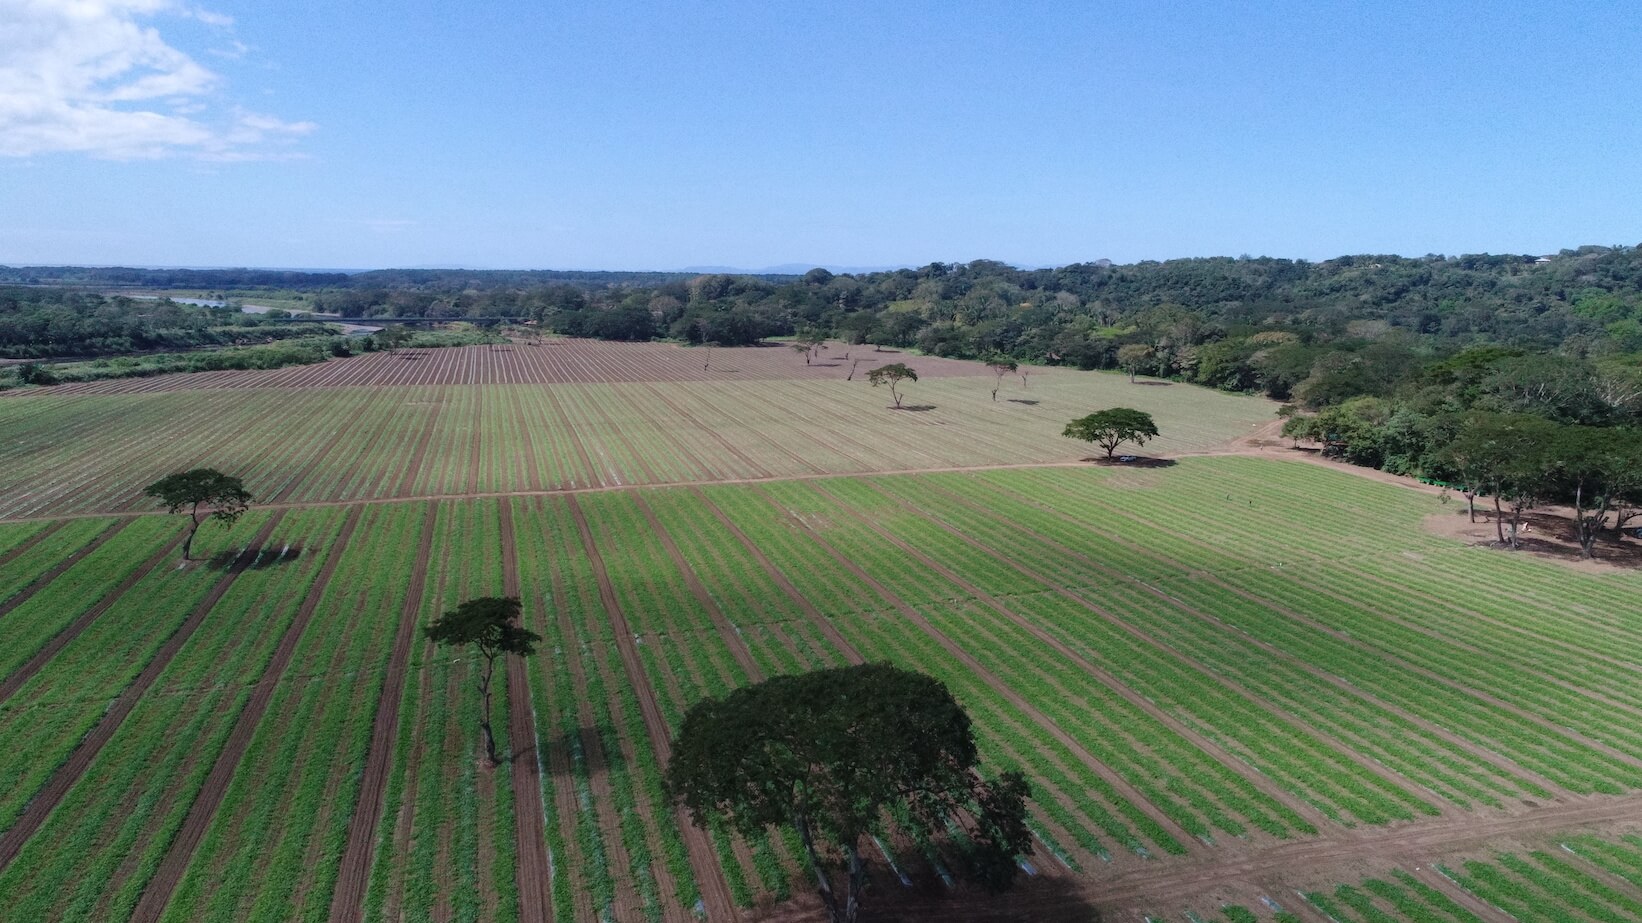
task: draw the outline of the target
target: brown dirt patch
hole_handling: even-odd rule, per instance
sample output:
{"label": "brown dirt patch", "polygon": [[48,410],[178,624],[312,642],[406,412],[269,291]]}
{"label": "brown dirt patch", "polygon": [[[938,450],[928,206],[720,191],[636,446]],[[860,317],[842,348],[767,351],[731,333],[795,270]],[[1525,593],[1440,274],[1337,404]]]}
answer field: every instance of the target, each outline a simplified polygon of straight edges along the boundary
{"label": "brown dirt patch", "polygon": [[1523,515],[1523,530],[1519,537],[1522,548],[1514,550],[1499,543],[1492,508],[1483,509],[1480,503],[1475,524],[1470,521],[1461,497],[1457,510],[1429,515],[1423,521],[1424,529],[1431,534],[1462,541],[1473,547],[1486,548],[1503,553],[1523,554],[1549,561],[1587,573],[1612,573],[1642,569],[1642,543],[1633,538],[1619,537],[1610,529],[1596,542],[1594,559],[1583,559],[1571,514],[1553,509],[1530,511]]}
{"label": "brown dirt patch", "polygon": [[[851,362],[831,361],[808,364],[784,347],[716,347],[708,351],[669,343],[630,343],[566,338],[507,351],[475,346],[364,354],[311,365],[261,371],[233,371],[171,374],[142,378],[79,383],[12,392],[18,395],[64,393],[93,394],[150,393],[190,389],[309,388],[439,384],[535,384],[763,380],[845,380]],[[900,353],[850,350],[853,358],[862,358],[857,378],[882,362],[904,362],[922,378],[990,376],[983,363]]]}

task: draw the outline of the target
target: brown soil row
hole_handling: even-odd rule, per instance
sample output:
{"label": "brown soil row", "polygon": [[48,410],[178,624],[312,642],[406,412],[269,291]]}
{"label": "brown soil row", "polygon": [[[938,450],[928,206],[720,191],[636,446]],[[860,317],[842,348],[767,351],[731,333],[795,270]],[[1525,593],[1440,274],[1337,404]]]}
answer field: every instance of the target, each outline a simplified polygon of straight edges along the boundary
{"label": "brown soil row", "polygon": [[[1119,677],[1073,650],[1039,625],[1010,608],[969,580],[925,554],[864,516],[851,505],[836,497],[840,505],[880,536],[963,590],[1104,685],[1127,702],[1241,777],[1253,787],[1321,830],[1330,824],[1329,819],[1313,805],[1297,797],[1213,741],[1191,728],[1122,681]],[[1018,565],[940,519],[921,513],[909,504],[899,505],[981,552],[1047,587],[1056,587],[1055,583],[1023,566]]]}
{"label": "brown soil row", "polygon": [[[1571,796],[1563,787],[1419,715],[1391,703],[1280,647],[1238,630],[1238,638],[1340,690],[1421,729],[1426,734],[1520,779],[1527,780],[1549,791]],[[1114,580],[1129,581],[1178,610],[1222,631],[1235,631],[1218,618],[1149,584],[1112,569],[1081,553],[1065,549],[1073,558]],[[1005,488],[997,488],[1002,492],[1073,525],[1084,527],[1078,520],[1036,499]],[[1367,770],[1400,786],[1407,782],[1378,763],[1366,762],[1358,755],[1355,760]],[[1146,551],[1148,557],[1185,570],[1184,565],[1158,553]],[[1201,578],[1230,591],[1237,592],[1223,581],[1205,575]],[[1046,537],[1034,532],[1039,539],[1064,548]],[[1248,597],[1262,606],[1271,605],[1262,599]],[[1145,633],[1130,629],[1137,637],[1150,638]],[[1281,710],[1268,707],[1268,712],[1278,714]],[[1341,752],[1356,754],[1350,747]]]}
{"label": "brown soil row", "polygon": [[26,553],[40,542],[67,524],[65,520],[58,520],[47,525],[8,551],[0,555],[0,567],[8,564],[13,560]]}
{"label": "brown soil row", "polygon": [[1338,881],[1328,873],[1341,867],[1371,861],[1404,867],[1421,865],[1446,855],[1477,849],[1495,842],[1532,843],[1575,831],[1616,832],[1642,826],[1642,792],[1622,796],[1593,798],[1541,807],[1522,813],[1494,816],[1458,815],[1387,827],[1363,827],[1335,832],[1324,838],[1270,842],[1237,857],[1185,857],[1116,870],[1110,875],[1090,875],[1087,885],[1103,904],[1118,906],[1164,901],[1179,902],[1189,894],[1232,881],[1300,876],[1311,881]]}
{"label": "brown soil row", "polygon": [[[520,923],[548,923],[552,918],[551,878],[553,871],[546,845],[545,808],[542,791],[541,757],[536,736],[536,722],[524,659],[510,656],[507,660],[507,690],[509,706],[509,739],[516,826],[517,877]],[[502,501],[499,505],[503,550],[504,595],[511,597],[520,596],[517,543],[513,526],[511,501]]]}
{"label": "brown soil row", "polygon": [[169,557],[181,544],[185,535],[179,533],[147,560],[131,571],[121,582],[69,625],[54,636],[24,664],[0,683],[0,704],[4,702],[27,682],[66,645],[71,642],[133,587]]}
{"label": "brown soil row", "polygon": [[396,494],[404,498],[413,489],[434,433],[435,427],[446,405],[446,401],[441,400],[436,404],[428,416],[402,480]]}
{"label": "brown soil row", "polygon": [[[1295,622],[1457,692],[1524,721],[1629,765],[1642,768],[1642,759],[1631,755],[1498,697],[1406,660],[1392,652],[1368,644],[1346,632],[1328,626],[1294,610],[1237,587],[1213,575],[1203,575],[1201,579],[1236,595],[1281,614]],[[1553,791],[1564,790],[1514,763],[1505,763],[1497,754],[1462,739],[1449,731],[1372,697],[1357,687],[1279,648],[1256,641],[1261,646],[1353,694],[1363,696],[1426,728],[1446,741],[1496,766],[1534,781]],[[1104,509],[1144,526],[1206,549],[1223,553],[1221,549],[1187,533],[1167,529],[1119,507],[1101,504]],[[1136,581],[1141,587],[1178,607],[1218,624],[1218,620],[1141,581]],[[1158,553],[1141,549],[1150,557],[1186,569],[1176,561]],[[1361,605],[1360,601],[1347,599],[1320,587],[1321,592],[1350,605]],[[1015,496],[1044,509],[1051,508],[1009,490]],[[1525,673],[1539,676],[1535,671],[1523,668]]]}
{"label": "brown soil row", "polygon": [[692,594],[712,620],[726,646],[752,682],[757,682],[763,679],[762,672],[755,662],[745,641],[736,631],[692,567],[684,557],[671,535],[662,524],[641,494],[635,494],[634,499],[650,528],[660,541]]}
{"label": "brown soil row", "polygon": [[[593,568],[602,601],[611,620],[619,652],[629,681],[635,692],[657,761],[665,766],[670,755],[670,742],[666,722],[655,696],[654,690],[646,678],[634,639],[583,510],[572,496],[568,504]],[[711,843],[703,829],[694,825],[681,807],[675,807],[675,815],[702,898],[708,921],[727,921],[737,919],[733,898],[716,860]]]}
{"label": "brown soil row", "polygon": [[0,618],[17,608],[67,570],[99,548],[130,523],[130,519],[121,519],[113,523],[88,543],[65,557],[55,565],[10,597],[0,602]]}
{"label": "brown soil row", "polygon": [[362,515],[362,507],[351,508],[301,606],[278,644],[265,671],[258,680],[225,745],[208,774],[197,797],[132,914],[132,923],[157,923],[188,866],[197,847],[214,820],[218,809],[286,670]]}
{"label": "brown soil row", "polygon": [[[1120,775],[1091,753],[1038,709],[927,620],[923,615],[816,532],[799,522],[812,540],[858,580],[869,587],[980,679],[992,690],[1053,737],[1091,771],[1102,779],[1119,795],[1161,828],[1178,837],[1187,849],[1200,841],[1176,820],[1161,810]],[[762,496],[778,510],[783,509],[773,497],[761,492]]]}
{"label": "brown soil row", "polygon": [[[792,380],[846,380],[850,363],[826,358],[809,365],[785,347],[715,347],[707,358],[704,351],[663,343],[634,343],[556,338],[537,345],[481,346],[405,350],[334,359],[318,364],[270,370],[187,373],[71,384],[11,393],[20,397],[32,394],[133,394],[197,389],[302,388],[468,384],[534,384]],[[879,363],[902,362],[914,368],[921,378],[980,376],[990,374],[982,363],[867,349],[857,354],[865,359],[857,378]]]}
{"label": "brown soil row", "polygon": [[155,653],[146,666],[115,700],[103,717],[79,743],[66,760],[32,799],[12,827],[0,835],[0,870],[14,860],[24,845],[80,778],[149,688],[156,680],[240,574],[253,562],[283,516],[283,511],[275,511],[253,537],[249,545],[173,634]]}
{"label": "brown soil row", "polygon": [[740,542],[770,579],[803,611],[822,633],[852,664],[865,663],[864,657],[838,630],[828,618],[804,596],[784,573],[777,568],[745,532],[715,505],[700,488],[692,488],[695,496],[736,539]]}
{"label": "brown soil row", "polygon": [[387,784],[392,767],[394,743],[398,730],[400,708],[430,564],[435,518],[434,503],[427,503],[421,535],[374,721],[355,807],[350,821],[330,910],[332,923],[355,923],[362,920],[370,870],[375,857],[377,831],[385,805]]}
{"label": "brown soil row", "polygon": [[[865,477],[1051,468],[1079,468],[1088,466],[1081,462],[1026,462],[1003,464],[892,469],[878,471],[822,472],[807,474],[708,480],[678,481],[654,484],[637,484],[597,485],[531,490],[489,491],[386,496],[352,499],[320,500],[256,504],[257,509],[298,509],[411,502],[429,500],[464,500],[569,495],[617,491],[668,488],[695,488],[725,485],[739,485]],[[64,521],[86,519],[129,519],[142,516],[165,515],[164,511],[137,511],[91,512],[0,518],[0,522]],[[577,445],[583,461],[592,470],[588,455]]]}

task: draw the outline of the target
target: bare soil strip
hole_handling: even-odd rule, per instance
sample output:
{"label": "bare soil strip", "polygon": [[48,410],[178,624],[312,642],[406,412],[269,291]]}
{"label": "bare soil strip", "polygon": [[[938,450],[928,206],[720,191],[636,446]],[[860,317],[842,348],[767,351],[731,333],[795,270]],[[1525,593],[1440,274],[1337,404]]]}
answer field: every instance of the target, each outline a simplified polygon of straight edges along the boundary
{"label": "bare soil strip", "polygon": [[[1120,678],[1070,648],[1038,624],[1011,609],[973,583],[873,522],[848,502],[828,492],[838,503],[838,508],[844,509],[881,537],[962,589],[1103,684],[1126,701],[1243,778],[1256,789],[1301,817],[1321,831],[1332,823],[1320,810],[1281,787],[1218,744],[1189,727],[1123,682]],[[942,521],[932,517],[924,517],[928,521],[1009,567],[1012,562]],[[1022,566],[1014,568],[1045,586],[1055,586]]]}
{"label": "bare soil strip", "polygon": [[[787,347],[714,347],[709,357],[704,350],[663,343],[634,343],[566,338],[494,352],[488,346],[412,349],[332,359],[322,363],[271,370],[176,373],[143,378],[93,381],[6,393],[5,399],[25,399],[29,395],[156,393],[181,390],[271,388],[290,389],[384,386],[415,384],[590,384],[653,382],[781,380],[845,380],[848,368],[832,360],[806,366]],[[990,374],[982,363],[886,351],[868,354],[868,364],[903,362],[913,367],[922,378],[966,377]]]}
{"label": "bare soil strip", "polygon": [[408,494],[413,488],[430,444],[437,424],[446,404],[446,400],[440,400],[434,406],[428,417],[399,486],[395,493],[402,497]]}
{"label": "bare soil strip", "polygon": [[[1226,676],[1120,618],[1081,591],[1059,586],[1057,582],[1001,554],[988,545],[975,541],[929,512],[920,510],[902,501],[903,507],[934,522],[994,558],[1080,605],[1139,642],[1180,661],[1202,675],[1211,678],[1233,693],[1262,707],[1271,717],[1323,743],[1350,760],[1362,771],[1375,775],[1399,788],[1409,785],[1410,781],[1327,732],[1267,701],[1263,697]],[[1015,524],[1015,528],[1098,572],[1119,580],[1126,578],[1096,561],[1034,530]],[[983,514],[989,512],[968,499],[937,485],[930,485],[933,489],[959,504]],[[1558,790],[1556,786],[1529,773],[1524,773],[1552,790]],[[1347,686],[1341,686],[1369,701],[1380,704],[1366,694]],[[1388,710],[1408,720],[1416,720],[1387,705]],[[1509,772],[1521,773],[1521,768],[1509,763]],[[1429,730],[1426,724],[1415,721]]]}
{"label": "bare soil strip", "polygon": [[753,683],[762,680],[763,675],[753,658],[745,641],[730,622],[692,567],[684,557],[675,542],[641,494],[634,494],[635,501],[651,529],[661,542],[690,591],[710,617],[731,654]]}
{"label": "bare soil strip", "polygon": [[317,450],[313,456],[272,499],[276,503],[286,501],[294,491],[306,483],[308,478],[330,453],[344,436],[348,435],[350,430],[349,421],[337,420],[335,424],[337,428],[336,432]]}
{"label": "bare soil strip", "polygon": [[718,428],[706,426],[694,415],[667,396],[665,389],[648,383],[646,387],[652,395],[667,406],[671,411],[698,431],[708,434],[729,454],[746,466],[749,471],[760,472],[760,476],[767,477],[771,476],[768,470],[754,461],[739,448],[725,438]]}
{"label": "bare soil strip", "polygon": [[363,507],[351,507],[320,571],[253,690],[230,735],[158,868],[148,883],[132,915],[131,923],[158,923],[199,844],[210,827],[232,779],[283,676],[362,515]]}
{"label": "bare soil strip", "polygon": [[1233,882],[1268,878],[1290,878],[1297,870],[1316,880],[1329,880],[1329,869],[1372,859],[1411,870],[1443,856],[1486,846],[1492,842],[1534,843],[1576,830],[1598,832],[1630,830],[1642,823],[1642,792],[1542,806],[1522,813],[1488,817],[1468,815],[1434,818],[1398,825],[1337,830],[1324,837],[1283,841],[1266,841],[1246,850],[1246,855],[1189,856],[1113,869],[1113,874],[1088,876],[1087,887],[1100,903],[1121,906],[1160,900],[1178,901],[1191,894]]}
{"label": "bare soil strip", "polygon": [[[320,500],[256,504],[257,509],[297,509],[438,500],[463,500],[566,495],[655,488],[686,488],[883,476],[1056,468],[1087,468],[1088,464],[1077,461],[1058,461],[838,472],[817,471],[807,474],[744,478],[680,481],[652,484],[600,484],[583,487],[563,487],[540,490],[489,491],[386,496],[354,499]],[[88,519],[126,519],[151,515],[167,515],[162,511],[128,511],[74,513],[0,518],[0,522],[12,523]],[[585,465],[597,476],[585,451],[578,442],[577,449]]]}
{"label": "bare soil strip", "polygon": [[[1115,792],[1163,829],[1180,839],[1182,846],[1189,850],[1202,843],[1181,824],[1156,806],[1122,776],[1092,754],[1051,719],[1005,683],[910,605],[865,571],[852,559],[843,554],[821,535],[794,517],[794,522],[841,566],[871,588],[999,695],[1051,735],[1088,768],[1110,785]],[[759,490],[761,496],[784,515],[789,515],[774,497]]]}
{"label": "bare soil strip", "polygon": [[[602,601],[611,620],[619,652],[630,683],[635,691],[657,761],[665,767],[670,756],[669,732],[654,691],[647,679],[628,624],[585,515],[575,498],[571,497],[568,504],[593,568]],[[702,893],[702,899],[708,921],[732,921],[738,919],[733,899],[706,832],[692,823],[682,807],[675,807],[674,814],[687,849],[689,861]]]}
{"label": "bare soil strip", "polygon": [[253,537],[246,549],[170,638],[156,652],[147,665],[116,699],[95,727],[85,736],[44,786],[34,796],[12,827],[0,835],[0,870],[10,865],[27,841],[83,774],[121,724],[237,578],[255,559],[283,516],[283,511],[275,511]]}
{"label": "bare soil strip", "polygon": [[63,573],[96,550],[130,523],[130,519],[122,519],[115,522],[85,545],[65,557],[54,566],[4,601],[0,601],[0,616],[4,616],[21,605]]}
{"label": "bare soil strip", "polygon": [[0,704],[4,703],[63,648],[82,632],[134,586],[168,558],[183,541],[184,535],[179,533],[151,557],[136,568],[118,585],[72,623],[54,636],[26,662],[13,673],[0,682]]}
{"label": "bare soil strip", "polygon": [[[1486,748],[1473,743],[1423,717],[1382,699],[1371,693],[1285,649],[1232,628],[1216,617],[1148,583],[1110,569],[1086,556],[1069,551],[1072,555],[1091,567],[1115,579],[1130,581],[1179,610],[1223,631],[1235,632],[1239,638],[1339,689],[1420,728],[1426,733],[1512,775],[1555,793],[1561,798],[1576,797],[1562,786]],[[1071,524],[1083,525],[1078,520],[1030,497],[1005,488],[997,488],[1021,501],[1052,514]],[[1184,568],[1180,563],[1154,552],[1144,551],[1147,556]],[[1215,578],[1203,577],[1218,586],[1234,592],[1240,592]],[[1270,608],[1271,603],[1261,598],[1249,596],[1249,600]],[[1147,523],[1148,527],[1156,528],[1156,523]]]}
{"label": "bare soil strip", "polygon": [[[515,813],[519,918],[522,923],[548,923],[552,918],[551,880],[553,871],[546,844],[546,814],[542,789],[541,755],[536,736],[536,719],[524,658],[509,657],[506,664],[509,711],[509,740]],[[520,594],[517,546],[512,517],[512,501],[502,500],[499,506],[503,549],[502,564],[505,596],[516,597]]]}
{"label": "bare soil strip", "polygon": [[408,672],[408,664],[428,575],[435,520],[434,504],[430,501],[426,508],[416,556],[374,722],[353,816],[350,821],[329,915],[332,923],[355,923],[362,919],[370,872],[375,857],[377,829],[385,806],[386,790],[393,763],[394,743],[398,733],[399,711]]}
{"label": "bare soil strip", "polygon": [[67,524],[67,520],[60,520],[51,523],[8,551],[0,555],[0,566],[4,566],[31,549],[41,541]]}

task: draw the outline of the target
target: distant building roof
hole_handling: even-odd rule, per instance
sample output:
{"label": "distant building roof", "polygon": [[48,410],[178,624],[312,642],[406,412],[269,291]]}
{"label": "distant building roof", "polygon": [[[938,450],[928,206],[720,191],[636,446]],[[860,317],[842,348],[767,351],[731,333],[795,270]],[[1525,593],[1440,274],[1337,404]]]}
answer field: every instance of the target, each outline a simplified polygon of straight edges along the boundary
{"label": "distant building roof", "polygon": [[1551,258],[1543,256],[1538,258],[1534,261],[1536,264],[1547,263],[1552,262]]}

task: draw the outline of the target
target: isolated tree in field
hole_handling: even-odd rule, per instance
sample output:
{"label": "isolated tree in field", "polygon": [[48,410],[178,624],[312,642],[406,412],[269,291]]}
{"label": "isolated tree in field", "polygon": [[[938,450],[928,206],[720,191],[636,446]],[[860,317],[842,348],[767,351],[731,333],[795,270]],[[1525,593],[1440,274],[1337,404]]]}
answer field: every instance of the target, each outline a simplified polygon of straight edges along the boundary
{"label": "isolated tree in field", "polygon": [[1142,344],[1127,344],[1118,348],[1117,355],[1118,365],[1128,372],[1131,383],[1135,381],[1137,373],[1144,368],[1149,368],[1155,360],[1156,352],[1153,347]]}
{"label": "isolated tree in field", "polygon": [[190,518],[190,527],[183,544],[183,560],[191,560],[191,545],[200,526],[207,518],[232,526],[246,511],[253,499],[239,478],[223,474],[215,469],[203,468],[170,475],[146,487],[144,493],[166,505],[168,512],[174,514],[187,508]]}
{"label": "isolated tree in field", "polygon": [[887,384],[894,400],[894,406],[898,409],[902,406],[899,386],[905,381],[917,382],[918,378],[917,372],[902,362],[874,368],[868,374],[868,379],[873,387]]}
{"label": "isolated tree in field", "polygon": [[1063,431],[1064,437],[1095,443],[1105,449],[1107,459],[1113,458],[1116,449],[1121,443],[1132,442],[1139,448],[1159,433],[1150,414],[1129,408],[1113,408],[1100,411],[1070,422]]}
{"label": "isolated tree in field", "polygon": [[859,358],[851,360],[850,370],[847,376],[846,380],[851,381],[860,364],[866,360]]}
{"label": "isolated tree in field", "polygon": [[989,370],[994,374],[994,385],[991,391],[991,398],[995,402],[998,391],[1001,387],[1003,379],[1008,375],[1016,373],[1019,367],[1015,360],[999,357],[995,357],[987,362]]}
{"label": "isolated tree in field", "polygon": [[479,722],[488,758],[493,766],[501,764],[497,753],[491,722],[491,685],[495,663],[498,657],[509,654],[523,657],[533,654],[540,636],[517,625],[521,610],[520,599],[512,597],[483,597],[464,602],[423,629],[426,637],[435,644],[450,647],[475,646],[485,661],[478,687],[482,701]]}
{"label": "isolated tree in field", "polygon": [[[745,835],[759,834],[769,827],[791,826],[804,846],[821,897],[834,923],[856,921],[867,871],[860,851],[864,838],[884,831],[886,818],[893,815],[901,829],[916,836],[949,833],[962,858],[961,873],[991,890],[1001,891],[1013,884],[1017,857],[1031,852],[1031,836],[1025,822],[1029,786],[1019,773],[1004,772],[987,781],[977,771],[978,754],[970,719],[938,679],[879,663],[779,676],[696,704],[685,714],[667,771],[668,788],[702,828],[720,817]],[[829,846],[843,852],[844,893],[833,886],[837,870],[822,854]]]}

